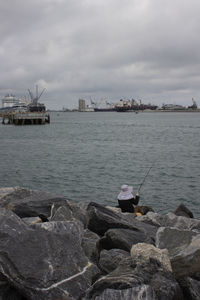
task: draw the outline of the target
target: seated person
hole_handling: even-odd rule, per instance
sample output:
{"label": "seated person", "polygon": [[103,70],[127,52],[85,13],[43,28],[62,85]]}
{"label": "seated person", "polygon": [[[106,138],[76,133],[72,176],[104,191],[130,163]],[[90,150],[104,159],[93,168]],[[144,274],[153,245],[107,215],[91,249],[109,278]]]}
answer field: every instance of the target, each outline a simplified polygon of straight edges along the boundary
{"label": "seated person", "polygon": [[122,185],[121,187],[121,191],[118,196],[118,201],[119,207],[120,207],[122,212],[128,212],[133,213],[134,211],[134,205],[137,205],[139,201],[139,195],[137,192],[135,198],[132,193],[133,191],[133,187],[131,186],[126,185]]}

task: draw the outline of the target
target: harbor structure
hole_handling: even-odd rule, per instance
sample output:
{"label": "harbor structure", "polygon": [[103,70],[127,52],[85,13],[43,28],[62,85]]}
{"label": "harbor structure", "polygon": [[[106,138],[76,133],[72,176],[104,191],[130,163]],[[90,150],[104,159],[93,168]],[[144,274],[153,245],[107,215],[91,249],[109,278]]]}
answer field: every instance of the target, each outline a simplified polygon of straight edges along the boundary
{"label": "harbor structure", "polygon": [[42,125],[48,123],[50,123],[50,115],[46,113],[46,108],[44,104],[38,102],[45,89],[39,94],[38,91],[38,86],[36,86],[36,94],[34,97],[33,94],[29,89],[28,91],[30,95],[31,99],[31,103],[22,106],[18,104],[6,109],[3,108],[1,112],[2,116],[2,124],[26,125],[35,125],[39,124]]}
{"label": "harbor structure", "polygon": [[79,110],[80,112],[84,112],[86,108],[86,104],[84,99],[79,99]]}
{"label": "harbor structure", "polygon": [[2,115],[2,124],[25,125],[43,125],[47,123],[50,123],[50,115],[45,112],[9,112]]}
{"label": "harbor structure", "polygon": [[192,100],[192,105],[190,106],[184,106],[176,104],[163,104],[160,110],[159,108],[159,112],[160,111],[168,112],[167,111],[171,112],[175,111],[174,112],[182,111],[187,112],[185,111],[192,112],[190,111],[195,112],[199,112],[200,110],[199,110],[196,102],[193,97]]}
{"label": "harbor structure", "polygon": [[164,110],[184,110],[187,108],[183,106],[182,105],[172,104],[171,104],[163,104],[161,109]]}
{"label": "harbor structure", "polygon": [[196,101],[195,102],[194,98],[192,98],[192,105],[187,107],[189,108],[187,109],[191,109],[196,110],[198,107]]}

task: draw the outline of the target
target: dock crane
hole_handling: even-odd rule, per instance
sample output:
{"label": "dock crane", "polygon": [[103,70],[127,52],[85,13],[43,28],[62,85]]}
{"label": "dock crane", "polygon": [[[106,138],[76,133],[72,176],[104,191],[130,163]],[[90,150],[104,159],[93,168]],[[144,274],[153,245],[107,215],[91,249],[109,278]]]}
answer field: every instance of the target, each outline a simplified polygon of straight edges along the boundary
{"label": "dock crane", "polygon": [[194,103],[190,106],[188,106],[188,108],[193,109],[197,109],[197,105],[196,101],[192,98],[192,103]]}
{"label": "dock crane", "polygon": [[29,88],[28,91],[31,99],[31,103],[29,105],[29,110],[32,112],[38,111],[42,111],[44,112],[46,110],[45,105],[38,102],[38,101],[41,97],[44,91],[45,91],[45,87],[39,95],[38,91],[38,87],[36,84],[36,95],[34,96],[32,92],[31,92]]}
{"label": "dock crane", "polygon": [[36,85],[36,96],[34,97],[32,92],[31,92],[29,88],[28,90],[31,100],[32,104],[36,106],[38,105],[38,101],[42,95],[45,90],[45,87],[40,94],[39,96],[38,91],[38,85]]}

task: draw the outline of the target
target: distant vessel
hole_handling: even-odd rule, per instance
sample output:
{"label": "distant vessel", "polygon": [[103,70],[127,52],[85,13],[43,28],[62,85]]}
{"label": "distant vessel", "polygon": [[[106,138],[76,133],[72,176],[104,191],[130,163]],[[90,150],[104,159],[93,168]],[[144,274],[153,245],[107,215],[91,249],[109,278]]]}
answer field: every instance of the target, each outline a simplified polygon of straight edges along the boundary
{"label": "distant vessel", "polygon": [[22,99],[18,98],[15,96],[11,94],[7,94],[2,100],[2,107],[0,109],[0,113],[12,112],[27,111],[28,107],[28,104],[31,102],[23,101]]}
{"label": "distant vessel", "polygon": [[94,108],[94,111],[97,112],[107,112],[116,111],[116,108],[115,107],[105,108],[96,108],[98,107]]}
{"label": "distant vessel", "polygon": [[141,99],[139,104],[136,100],[132,99],[133,100],[126,100],[120,99],[120,101],[115,107],[116,111],[119,112],[127,112],[131,111],[135,112],[136,111],[151,110],[155,110],[159,107],[158,106],[150,104],[145,104],[141,103]]}
{"label": "distant vessel", "polygon": [[94,112],[109,112],[116,111],[115,104],[111,103],[110,104],[107,100],[104,105],[103,107],[101,104],[102,100],[98,103],[99,102],[95,102],[91,100],[91,105],[93,106]]}
{"label": "distant vessel", "polygon": [[2,108],[6,108],[13,107],[15,105],[19,104],[20,100],[21,99],[16,98],[15,96],[11,94],[7,94],[2,100]]}
{"label": "distant vessel", "polygon": [[17,106],[27,105],[27,103],[22,100],[11,94],[7,94],[2,100],[2,108],[5,109],[11,108]]}

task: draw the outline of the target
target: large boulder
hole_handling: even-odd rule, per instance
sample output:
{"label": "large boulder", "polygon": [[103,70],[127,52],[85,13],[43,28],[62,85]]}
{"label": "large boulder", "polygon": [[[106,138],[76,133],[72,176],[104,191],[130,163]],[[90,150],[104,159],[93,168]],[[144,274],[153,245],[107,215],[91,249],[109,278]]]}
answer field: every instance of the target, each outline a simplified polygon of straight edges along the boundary
{"label": "large boulder", "polygon": [[22,295],[21,293],[9,284],[4,276],[0,274],[0,300],[29,300],[23,296]]}
{"label": "large boulder", "polygon": [[194,300],[199,300],[200,298],[200,281],[199,281],[195,279],[190,277],[185,277],[187,278],[181,278],[179,281],[179,283],[183,291],[185,298],[185,299]]}
{"label": "large boulder", "polygon": [[60,206],[60,207],[56,209],[55,210],[53,206],[53,213],[51,217],[50,216],[49,221],[72,221],[76,219],[74,217],[72,211],[69,207],[70,206]]}
{"label": "large boulder", "polygon": [[35,190],[31,190],[22,188],[15,188],[15,189],[1,197],[0,206],[12,211],[16,213],[19,217],[23,218],[28,217],[36,217],[41,214],[47,217],[51,216],[51,211],[53,206],[58,208],[59,206],[66,205],[66,199],[62,196],[52,193]]}
{"label": "large boulder", "polygon": [[0,209],[0,271],[9,283],[25,297],[30,300],[38,299],[43,300],[67,299],[74,300],[80,297],[84,292],[91,285],[93,278],[99,274],[99,269],[87,259],[81,246],[83,235],[83,226],[78,222],[52,222],[40,223],[30,226],[26,225],[22,220],[13,213],[4,209]]}
{"label": "large boulder", "polygon": [[179,252],[171,258],[171,263],[172,265],[173,271],[176,277],[194,276],[197,275],[195,274],[200,272],[200,263],[199,265],[200,257],[200,234],[197,234],[199,235],[193,237],[190,244],[184,248]]}
{"label": "large boulder", "polygon": [[98,300],[142,300],[158,300],[158,298],[155,293],[151,286],[143,284],[144,285],[139,285],[135,287],[127,289],[118,290],[114,289],[105,289],[102,294],[91,299]]}
{"label": "large boulder", "polygon": [[106,231],[110,229],[117,228],[122,228],[126,229],[139,230],[154,240],[155,240],[156,233],[158,228],[156,226],[152,226],[141,222],[137,220],[136,219],[134,214],[129,213],[125,214],[117,212],[117,213],[105,207],[95,203],[91,202],[88,206],[87,210],[88,226],[89,229],[102,236],[103,236]]}
{"label": "large boulder", "polygon": [[90,261],[94,262],[96,265],[98,262],[100,249],[99,248],[99,243],[100,237],[95,233],[87,229],[85,229],[82,241],[82,247],[84,251],[86,256],[88,257]]}
{"label": "large boulder", "polygon": [[178,229],[185,230],[192,230],[200,233],[200,220],[186,217],[180,216],[178,216],[173,213],[169,213],[165,215],[161,215],[157,213],[149,212],[148,211],[147,215],[136,217],[136,220],[139,221],[152,225],[160,227],[174,227]]}
{"label": "large boulder", "polygon": [[19,291],[18,291],[7,283],[4,285],[3,286],[0,282],[0,300],[28,300],[30,299],[26,298],[22,295],[21,295]]}
{"label": "large boulder", "polygon": [[135,217],[137,218],[135,219],[141,222],[146,224],[155,226],[159,227],[162,226],[162,225],[164,221],[164,216],[161,215],[157,213],[153,212],[149,212],[145,215]]}
{"label": "large boulder", "polygon": [[0,200],[6,196],[13,193],[14,192],[15,192],[21,188],[19,187],[15,186],[17,187],[10,187],[0,188]]}
{"label": "large boulder", "polygon": [[175,255],[176,255],[190,244],[194,236],[198,235],[198,233],[193,231],[185,230],[181,230],[176,228],[164,227],[160,227],[157,232],[156,237],[156,247],[160,248],[161,249],[165,249],[165,248],[169,251],[169,255],[171,258]]}
{"label": "large boulder", "polygon": [[136,261],[137,258],[140,259],[142,258],[144,261],[149,261],[152,259],[156,260],[162,267],[164,269],[170,272],[172,272],[172,269],[170,261],[169,256],[168,250],[164,249],[163,250],[159,249],[152,245],[143,243],[139,243],[137,244],[132,246],[130,253],[132,258],[133,257]]}
{"label": "large boulder", "polygon": [[75,221],[77,220],[84,224],[84,226],[85,228],[87,223],[86,214],[86,209],[85,207],[78,204],[73,203],[67,200],[66,201],[64,205],[65,206],[61,206],[58,208],[53,207],[52,214],[52,216],[48,219],[51,221]]}
{"label": "large boulder", "polygon": [[139,229],[122,229],[119,228],[115,229],[109,229],[101,239],[100,242],[101,247],[108,250],[111,249],[116,248],[121,249],[126,251],[130,251],[132,245],[143,242],[153,244],[154,242],[147,234]]}
{"label": "large boulder", "polygon": [[123,260],[128,257],[130,257],[130,253],[126,251],[119,249],[113,249],[109,250],[103,250],[100,252],[99,265],[100,269],[106,273],[110,273],[111,272],[118,267],[118,264]]}
{"label": "large boulder", "polygon": [[[167,250],[160,250],[155,248],[155,252],[153,255],[150,253],[148,256],[149,248],[147,247],[151,247],[150,252],[152,252],[153,245],[143,244],[142,251],[139,249],[135,249],[131,251],[131,257],[123,260],[119,263],[118,267],[112,272],[105,276],[104,276],[97,280],[87,292],[86,295],[86,299],[97,299],[94,297],[100,296],[105,294],[107,289],[116,290],[126,290],[140,286],[141,288],[144,284],[152,287],[153,291],[158,299],[179,300],[183,300],[184,298],[182,292],[178,283],[175,279],[170,269],[170,262],[168,257],[163,264],[163,258],[161,261],[156,257],[157,251],[162,251],[163,255],[167,256]],[[120,295],[120,292],[115,292],[119,295]],[[117,299],[113,297],[112,299]],[[108,297],[104,299],[108,299]],[[103,299],[105,298],[98,298]]]}
{"label": "large boulder", "polygon": [[178,216],[184,216],[182,217],[192,218],[194,217],[192,212],[183,204],[181,203],[175,210],[173,213]]}
{"label": "large boulder", "polygon": [[173,271],[176,276],[177,277],[194,276],[195,274],[200,272],[200,266],[199,262],[200,258],[200,234],[196,233],[197,232],[183,230],[179,230],[175,228],[166,228],[160,227],[157,233],[156,242],[157,247],[164,249],[164,248],[168,249]]}
{"label": "large boulder", "polygon": [[99,204],[92,202],[88,204],[87,211],[88,224],[87,225],[90,230],[100,235],[104,235],[104,234],[108,229],[113,228],[129,228],[130,225],[127,221],[123,219],[122,214],[120,213],[115,212]]}

